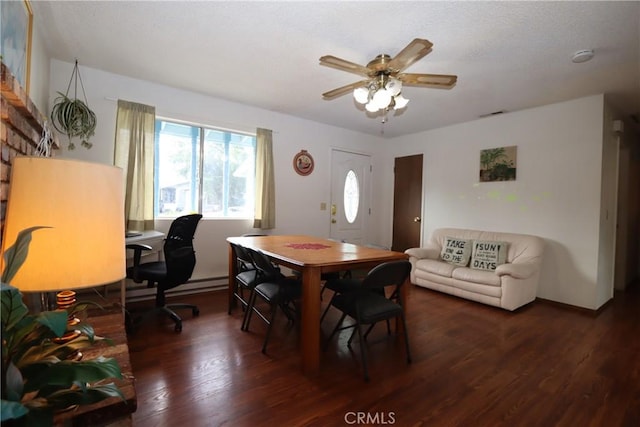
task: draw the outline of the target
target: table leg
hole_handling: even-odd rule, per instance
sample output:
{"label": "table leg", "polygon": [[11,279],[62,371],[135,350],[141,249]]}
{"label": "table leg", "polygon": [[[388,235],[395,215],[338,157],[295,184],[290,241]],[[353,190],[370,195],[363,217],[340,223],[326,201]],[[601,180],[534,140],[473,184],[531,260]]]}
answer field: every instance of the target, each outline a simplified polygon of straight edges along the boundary
{"label": "table leg", "polygon": [[303,373],[310,375],[315,375],[319,372],[320,358],[320,306],[321,272],[319,267],[304,267],[302,274],[302,314],[301,337],[301,361]]}
{"label": "table leg", "polygon": [[237,270],[237,262],[236,258],[235,253],[230,243],[228,246],[228,272],[229,276],[228,279],[228,304],[229,310],[233,309],[236,304],[236,299],[234,298],[234,294],[235,278],[238,273]]}

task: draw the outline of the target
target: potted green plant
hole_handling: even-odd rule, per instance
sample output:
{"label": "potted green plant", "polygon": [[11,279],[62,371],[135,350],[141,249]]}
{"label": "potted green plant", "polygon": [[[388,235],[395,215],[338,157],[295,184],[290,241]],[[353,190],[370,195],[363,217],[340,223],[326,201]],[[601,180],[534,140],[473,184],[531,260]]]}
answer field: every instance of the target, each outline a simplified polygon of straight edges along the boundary
{"label": "potted green plant", "polygon": [[[91,346],[94,342],[105,339],[94,335],[93,328],[84,321],[73,328],[82,332],[80,336],[67,342],[55,341],[66,332],[68,312],[64,310],[45,311],[32,315],[23,301],[20,291],[8,284],[26,258],[32,231],[42,227],[34,227],[20,232],[15,243],[5,253],[5,267],[0,285],[2,310],[0,314],[2,333],[2,398],[0,402],[1,423],[19,426],[51,426],[56,412],[78,405],[92,404],[109,397],[124,397],[114,382],[103,384],[105,379],[122,378],[120,368],[116,360],[111,357],[77,361],[70,358],[78,351]],[[88,303],[78,303],[68,310],[74,313],[85,311]]]}
{"label": "potted green plant", "polygon": [[[75,145],[72,141],[72,138],[77,137],[81,138],[81,145],[86,148],[91,148],[93,144],[89,142],[89,138],[94,135],[97,122],[95,113],[89,108],[78,67],[77,60],[67,90],[65,94],[58,92],[59,96],[55,99],[51,114],[51,118],[54,128],[59,132],[67,136],[69,143],[68,148],[71,150],[75,149]],[[84,101],[77,98],[77,89],[79,81],[84,97]],[[73,98],[69,96],[69,92],[72,82],[75,82],[74,87],[74,94]]]}

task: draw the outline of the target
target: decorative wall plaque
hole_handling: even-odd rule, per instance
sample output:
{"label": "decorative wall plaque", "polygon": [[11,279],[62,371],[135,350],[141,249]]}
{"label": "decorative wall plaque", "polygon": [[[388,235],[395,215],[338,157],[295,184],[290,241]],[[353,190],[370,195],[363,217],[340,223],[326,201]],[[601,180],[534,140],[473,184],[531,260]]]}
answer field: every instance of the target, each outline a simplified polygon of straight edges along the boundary
{"label": "decorative wall plaque", "polygon": [[306,176],[311,174],[314,168],[314,161],[312,156],[306,150],[302,150],[295,155],[293,161],[293,165],[294,169],[299,175]]}

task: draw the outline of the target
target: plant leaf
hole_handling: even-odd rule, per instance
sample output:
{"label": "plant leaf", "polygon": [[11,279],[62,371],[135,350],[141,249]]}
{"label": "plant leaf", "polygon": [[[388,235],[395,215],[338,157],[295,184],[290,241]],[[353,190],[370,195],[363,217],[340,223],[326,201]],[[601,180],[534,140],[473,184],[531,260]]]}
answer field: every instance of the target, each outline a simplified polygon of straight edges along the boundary
{"label": "plant leaf", "polygon": [[22,374],[18,368],[11,362],[9,362],[6,373],[5,395],[9,400],[19,402],[22,398],[24,386],[24,382]]}
{"label": "plant leaf", "polygon": [[99,381],[108,378],[122,378],[120,368],[117,362],[114,358],[108,358],[101,357],[91,360],[75,362],[66,360],[50,366],[36,377],[25,383],[25,390],[30,391],[43,388],[45,386],[61,386],[68,387],[75,382],[83,383],[90,383]]}
{"label": "plant leaf", "polygon": [[4,423],[7,420],[20,418],[28,413],[28,409],[23,405],[19,402],[10,401],[2,399],[0,402],[0,421]]}
{"label": "plant leaf", "polygon": [[66,311],[62,310],[58,311],[48,311],[40,312],[36,317],[36,321],[49,329],[54,332],[57,337],[61,337],[65,332],[67,328],[67,321],[68,315]]}
{"label": "plant leaf", "polygon": [[47,226],[34,226],[19,232],[14,244],[6,250],[4,255],[5,267],[1,279],[2,283],[9,283],[26,259],[28,252],[28,248],[31,241],[31,235],[33,231],[43,228],[52,228]]}
{"label": "plant leaf", "polygon": [[71,405],[84,405],[98,402],[108,397],[118,397],[124,400],[124,396],[118,387],[113,383],[110,383],[101,385],[91,386],[81,389],[70,389],[60,390],[50,394],[47,399],[55,408],[65,408]]}
{"label": "plant leaf", "polygon": [[[24,303],[20,291],[16,288],[6,284],[3,282],[2,284],[0,300],[2,310],[0,316],[4,330],[10,330],[24,318],[28,313],[28,309]],[[5,339],[3,332],[3,338]]]}

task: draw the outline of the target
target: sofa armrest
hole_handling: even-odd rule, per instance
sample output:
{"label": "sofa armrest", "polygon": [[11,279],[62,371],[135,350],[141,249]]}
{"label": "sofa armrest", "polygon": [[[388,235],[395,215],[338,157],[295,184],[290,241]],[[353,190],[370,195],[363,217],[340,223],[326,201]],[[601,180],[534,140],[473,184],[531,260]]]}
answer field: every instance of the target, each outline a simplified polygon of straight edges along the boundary
{"label": "sofa armrest", "polygon": [[495,273],[500,276],[507,275],[511,276],[517,279],[526,279],[532,276],[536,272],[537,268],[536,264],[530,263],[506,263],[500,265],[496,268]]}
{"label": "sofa armrest", "polygon": [[404,251],[406,255],[407,253],[410,257],[414,257],[418,259],[425,259],[423,258],[439,260],[441,250],[438,246],[431,244],[428,245],[423,247],[417,248],[410,248]]}

